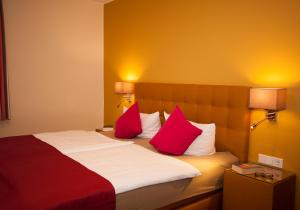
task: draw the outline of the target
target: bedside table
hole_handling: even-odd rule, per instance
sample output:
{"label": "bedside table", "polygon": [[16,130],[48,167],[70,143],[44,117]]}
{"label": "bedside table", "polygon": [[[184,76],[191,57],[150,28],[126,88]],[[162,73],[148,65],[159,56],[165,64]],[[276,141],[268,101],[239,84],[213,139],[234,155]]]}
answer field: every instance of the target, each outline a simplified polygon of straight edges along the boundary
{"label": "bedside table", "polygon": [[231,170],[232,169],[225,170],[224,178],[223,197],[223,210],[294,210],[295,198],[295,185],[296,179],[295,174],[286,171],[263,166],[262,170],[264,170],[274,175],[274,180],[257,177],[254,174],[250,175],[245,175],[239,174]]}

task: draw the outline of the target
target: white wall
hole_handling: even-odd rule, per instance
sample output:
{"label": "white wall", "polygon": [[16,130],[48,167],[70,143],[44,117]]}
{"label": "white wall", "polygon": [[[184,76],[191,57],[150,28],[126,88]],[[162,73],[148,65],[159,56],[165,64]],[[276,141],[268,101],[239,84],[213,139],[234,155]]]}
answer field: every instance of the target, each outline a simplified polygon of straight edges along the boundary
{"label": "white wall", "polygon": [[103,125],[103,120],[103,4],[90,0],[3,0],[6,36],[7,60],[7,67],[9,79],[9,89],[11,112],[11,121],[0,122],[0,137],[13,135],[28,134],[39,132],[72,129],[87,129],[92,130]]}

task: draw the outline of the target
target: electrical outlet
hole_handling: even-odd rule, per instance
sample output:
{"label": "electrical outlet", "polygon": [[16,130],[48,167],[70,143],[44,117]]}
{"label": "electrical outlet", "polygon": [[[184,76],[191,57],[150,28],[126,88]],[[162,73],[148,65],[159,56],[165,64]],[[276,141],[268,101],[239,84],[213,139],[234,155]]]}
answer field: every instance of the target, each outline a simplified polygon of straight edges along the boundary
{"label": "electrical outlet", "polygon": [[283,168],[283,160],[284,159],[275,157],[262,154],[259,154],[258,157],[258,162],[264,164],[272,166],[279,168]]}

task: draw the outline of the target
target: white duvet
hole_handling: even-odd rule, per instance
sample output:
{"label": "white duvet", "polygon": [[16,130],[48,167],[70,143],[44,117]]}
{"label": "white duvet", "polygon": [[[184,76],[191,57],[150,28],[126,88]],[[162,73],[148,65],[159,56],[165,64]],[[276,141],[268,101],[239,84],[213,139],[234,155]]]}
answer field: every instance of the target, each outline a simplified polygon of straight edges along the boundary
{"label": "white duvet", "polygon": [[34,136],[56,148],[67,156],[75,160],[91,170],[104,177],[111,182],[114,187],[117,194],[145,186],[194,177],[200,175],[200,171],[191,165],[175,158],[160,154],[155,153],[140,146],[135,144],[131,141],[117,141],[95,132],[87,131],[68,131],[64,132],[35,134]]}

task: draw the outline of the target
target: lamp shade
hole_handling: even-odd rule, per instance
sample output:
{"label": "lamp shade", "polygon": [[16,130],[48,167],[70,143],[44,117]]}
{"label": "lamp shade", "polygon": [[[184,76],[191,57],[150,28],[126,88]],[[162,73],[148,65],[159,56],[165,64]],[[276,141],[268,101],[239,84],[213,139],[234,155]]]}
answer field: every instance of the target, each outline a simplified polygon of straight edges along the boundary
{"label": "lamp shade", "polygon": [[120,94],[132,94],[134,91],[134,84],[129,82],[116,82],[115,85],[115,93]]}
{"label": "lamp shade", "polygon": [[262,109],[278,111],[286,109],[286,89],[282,88],[251,88],[250,91],[250,102],[249,107],[255,109]]}

